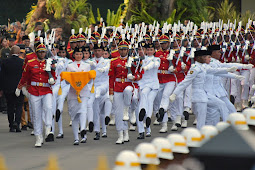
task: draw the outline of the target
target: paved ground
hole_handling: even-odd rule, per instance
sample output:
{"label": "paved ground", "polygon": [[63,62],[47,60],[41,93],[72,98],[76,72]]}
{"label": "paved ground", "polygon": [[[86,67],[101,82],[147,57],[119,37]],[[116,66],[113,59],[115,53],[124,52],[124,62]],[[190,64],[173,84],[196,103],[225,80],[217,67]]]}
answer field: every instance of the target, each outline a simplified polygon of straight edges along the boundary
{"label": "paved ground", "polygon": [[[113,167],[115,159],[118,153],[122,150],[127,149],[132,150],[141,142],[149,142],[155,137],[166,137],[171,131],[169,130],[169,133],[162,134],[158,133],[161,126],[156,126],[152,125],[152,137],[148,138],[144,140],[136,140],[137,132],[130,132],[130,142],[122,145],[116,145],[115,142],[117,138],[117,135],[115,127],[111,126],[108,127],[108,138],[102,138],[98,141],[93,141],[94,133],[88,133],[88,139],[86,144],[81,144],[78,146],[73,146],[73,138],[72,129],[69,125],[69,117],[67,113],[67,109],[65,104],[63,121],[64,131],[64,139],[55,139],[55,142],[45,143],[42,148],[35,148],[34,145],[35,141],[35,137],[30,135],[31,130],[20,132],[22,133],[10,133],[8,128],[8,124],[7,115],[5,115],[0,113],[0,152],[4,157],[6,161],[7,167],[11,170],[40,170],[45,169],[46,165],[48,161],[48,155],[54,154],[58,157],[58,161],[59,165],[62,170],[66,170],[95,169],[97,166],[98,156],[102,154],[107,156],[109,166]],[[168,128],[170,129],[172,123],[168,123]],[[190,124],[195,117],[191,116]],[[180,133],[181,129],[178,130]]]}

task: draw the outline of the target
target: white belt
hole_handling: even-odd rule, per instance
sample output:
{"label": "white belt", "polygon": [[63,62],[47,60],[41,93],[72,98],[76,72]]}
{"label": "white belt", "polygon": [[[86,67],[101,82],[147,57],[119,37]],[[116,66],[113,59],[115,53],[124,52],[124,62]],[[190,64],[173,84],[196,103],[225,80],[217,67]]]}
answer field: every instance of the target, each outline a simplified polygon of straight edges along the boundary
{"label": "white belt", "polygon": [[125,82],[131,82],[129,79],[125,78],[116,78],[115,80],[116,82],[120,82],[124,83]]}
{"label": "white belt", "polygon": [[35,82],[31,82],[31,85],[34,86],[46,87],[50,87],[49,83]]}

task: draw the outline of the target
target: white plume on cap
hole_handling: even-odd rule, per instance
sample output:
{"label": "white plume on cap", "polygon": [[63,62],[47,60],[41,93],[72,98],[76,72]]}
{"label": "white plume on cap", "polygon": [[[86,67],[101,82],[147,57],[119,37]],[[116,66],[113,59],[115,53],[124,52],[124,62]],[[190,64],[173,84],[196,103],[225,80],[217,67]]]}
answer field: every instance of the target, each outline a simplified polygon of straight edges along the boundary
{"label": "white plume on cap", "polygon": [[79,28],[79,34],[81,34],[83,30],[82,28]]}
{"label": "white plume on cap", "polygon": [[40,43],[43,43],[43,39],[44,38],[40,37]]}
{"label": "white plume on cap", "polygon": [[75,30],[73,29],[71,29],[71,34],[74,35],[75,34]]}
{"label": "white plume on cap", "polygon": [[38,30],[38,37],[42,36],[41,35],[41,30]]}

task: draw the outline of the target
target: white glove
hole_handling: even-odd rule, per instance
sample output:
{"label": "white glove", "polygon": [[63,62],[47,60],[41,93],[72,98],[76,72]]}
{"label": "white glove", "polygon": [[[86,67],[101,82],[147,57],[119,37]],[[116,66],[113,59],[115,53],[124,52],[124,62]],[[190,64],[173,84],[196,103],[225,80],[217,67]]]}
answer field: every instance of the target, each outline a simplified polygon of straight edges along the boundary
{"label": "white glove", "polygon": [[134,78],[135,77],[131,74],[128,74],[127,77],[128,79],[133,80]]}
{"label": "white glove", "polygon": [[149,70],[148,69],[148,66],[144,66],[143,69],[145,71]]}
{"label": "white glove", "polygon": [[48,83],[51,85],[53,85],[55,82],[54,78],[50,78],[49,80],[48,78]]}
{"label": "white glove", "polygon": [[99,98],[101,94],[101,92],[98,88],[95,92],[95,98]]}
{"label": "white glove", "polygon": [[113,95],[109,95],[109,98],[112,103],[113,103]]}
{"label": "white glove", "polygon": [[241,81],[245,79],[245,77],[240,75],[235,75],[235,78]]}
{"label": "white glove", "polygon": [[174,102],[176,99],[176,94],[172,94],[172,96],[171,94],[169,98],[171,102]]}
{"label": "white glove", "polygon": [[243,64],[243,69],[252,69],[253,68],[253,64]]}
{"label": "white glove", "polygon": [[255,103],[255,96],[251,97],[251,102],[254,103]]}
{"label": "white glove", "polygon": [[174,72],[174,67],[172,66],[170,66],[168,70],[168,71],[173,72]]}
{"label": "white glove", "polygon": [[21,90],[17,88],[16,87],[15,94],[18,98],[20,95]]}
{"label": "white glove", "polygon": [[181,64],[181,68],[184,70],[186,67],[186,65],[183,61]]}
{"label": "white glove", "polygon": [[253,84],[252,87],[253,90],[255,90],[255,84]]}
{"label": "white glove", "polygon": [[249,55],[245,55],[245,59],[248,60],[250,59],[250,56]]}
{"label": "white glove", "polygon": [[104,68],[98,68],[98,71],[102,73],[106,71],[105,70]]}
{"label": "white glove", "polygon": [[95,64],[93,61],[90,60],[86,62],[92,66],[96,65]]}
{"label": "white glove", "polygon": [[227,68],[227,72],[235,72],[237,69],[237,67],[230,67],[232,68]]}
{"label": "white glove", "polygon": [[21,89],[24,96],[26,96],[28,99],[29,95],[29,94],[26,88],[25,87],[21,87],[23,88]]}

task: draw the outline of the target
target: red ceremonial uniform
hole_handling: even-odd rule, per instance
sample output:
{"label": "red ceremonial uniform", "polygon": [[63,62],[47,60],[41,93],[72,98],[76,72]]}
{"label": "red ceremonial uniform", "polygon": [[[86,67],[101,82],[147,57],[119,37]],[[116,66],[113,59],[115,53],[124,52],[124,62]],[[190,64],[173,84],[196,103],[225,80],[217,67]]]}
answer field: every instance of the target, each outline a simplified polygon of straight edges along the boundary
{"label": "red ceremonial uniform", "polygon": [[136,83],[133,82],[139,80],[142,78],[142,72],[137,71],[139,72],[133,73],[135,72],[135,68],[131,66],[131,70],[133,74],[135,77],[133,81],[127,79],[128,69],[126,68],[127,58],[128,57],[124,58],[119,57],[117,58],[116,58],[111,61],[111,65],[109,71],[109,85],[110,93],[114,91],[115,92],[123,92],[126,87],[129,86],[135,86],[135,88],[138,88],[138,84]]}
{"label": "red ceremonial uniform", "polygon": [[[45,70],[46,60],[43,60],[41,61],[37,59],[31,59],[33,60],[29,60],[26,66],[23,71],[22,77],[18,85],[18,88],[21,89],[26,83],[29,84],[28,88],[28,92],[33,95],[35,96],[39,96],[49,94],[47,93],[52,93],[52,90],[48,82],[49,76],[47,72]],[[52,70],[51,72],[54,78],[55,79],[56,79],[55,74],[56,73]]]}
{"label": "red ceremonial uniform", "polygon": [[75,60],[73,56],[73,54],[74,50],[70,49],[67,50],[70,56],[70,58],[72,61],[76,61]]}
{"label": "red ceremonial uniform", "polygon": [[26,66],[29,60],[36,59],[37,59],[37,57],[36,53],[32,52],[33,53],[26,54],[26,57],[24,61],[23,68],[23,70]]}
{"label": "red ceremonial uniform", "polygon": [[180,58],[178,62],[176,66],[176,62],[178,58],[179,54],[175,54],[173,59],[172,62],[174,67],[176,71],[175,73],[177,80],[178,84],[179,83],[184,80],[185,76],[184,72],[185,74],[184,70],[182,70],[181,64],[181,60]]}
{"label": "red ceremonial uniform", "polygon": [[[155,55],[155,57],[159,57],[161,62],[160,61],[160,65],[158,69],[159,73],[158,71],[158,76],[159,82],[160,84],[165,83],[172,81],[176,81],[176,78],[174,73],[169,73],[168,68],[169,70],[169,61],[167,59],[170,52],[168,51],[170,50],[162,51],[164,50],[159,50]],[[181,71],[181,67],[178,67],[176,68],[176,61],[175,57],[172,61],[173,66],[177,69],[177,71]],[[182,63],[178,62],[178,65],[181,66],[181,64]]]}
{"label": "red ceremonial uniform", "polygon": [[120,56],[120,55],[117,49],[115,49],[111,51],[111,56],[112,58],[116,58]]}
{"label": "red ceremonial uniform", "polygon": [[252,48],[254,44],[252,42],[250,45],[250,49],[249,47],[248,50],[247,50],[250,56],[250,63],[254,65],[252,66],[255,66],[255,49],[252,50]]}

